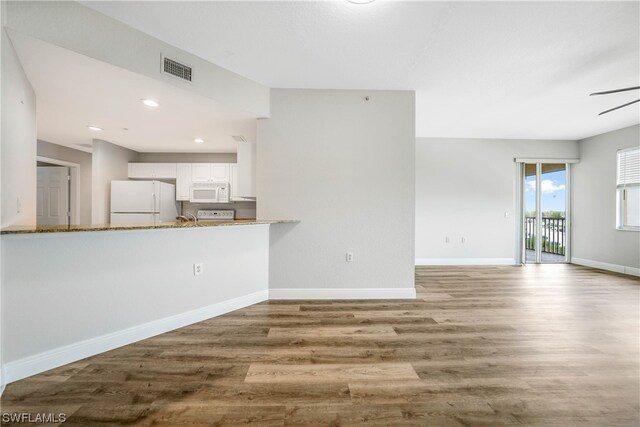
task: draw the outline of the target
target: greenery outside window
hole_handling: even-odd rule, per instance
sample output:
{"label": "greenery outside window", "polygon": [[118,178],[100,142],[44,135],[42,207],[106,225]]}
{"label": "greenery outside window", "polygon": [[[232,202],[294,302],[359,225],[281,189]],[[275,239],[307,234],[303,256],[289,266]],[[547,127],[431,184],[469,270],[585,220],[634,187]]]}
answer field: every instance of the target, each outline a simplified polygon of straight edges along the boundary
{"label": "greenery outside window", "polygon": [[634,147],[617,151],[617,229],[622,230],[629,230],[640,231],[640,147]]}

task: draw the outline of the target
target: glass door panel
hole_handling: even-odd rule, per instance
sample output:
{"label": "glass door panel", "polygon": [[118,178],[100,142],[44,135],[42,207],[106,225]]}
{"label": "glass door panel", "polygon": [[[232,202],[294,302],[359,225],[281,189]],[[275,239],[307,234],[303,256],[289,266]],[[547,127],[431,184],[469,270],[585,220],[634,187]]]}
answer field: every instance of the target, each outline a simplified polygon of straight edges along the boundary
{"label": "glass door panel", "polygon": [[566,248],[567,244],[566,209],[566,185],[567,181],[566,176],[566,164],[554,164],[542,163],[541,168],[539,198],[540,202],[541,220],[540,234],[541,238],[541,250],[540,263],[562,263],[566,261]]}
{"label": "glass door panel", "polygon": [[536,224],[537,210],[537,197],[536,192],[537,172],[537,165],[535,164],[524,164],[524,187],[523,191],[524,197],[524,216],[523,220],[524,238],[524,247],[525,255],[523,258],[526,263],[538,263],[536,254],[537,238],[537,228]]}

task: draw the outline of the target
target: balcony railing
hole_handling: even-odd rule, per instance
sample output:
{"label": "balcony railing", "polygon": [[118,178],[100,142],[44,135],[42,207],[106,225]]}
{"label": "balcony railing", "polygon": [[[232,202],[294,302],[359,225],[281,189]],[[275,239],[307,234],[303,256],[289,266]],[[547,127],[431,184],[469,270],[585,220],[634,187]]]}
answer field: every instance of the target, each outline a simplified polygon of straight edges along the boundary
{"label": "balcony railing", "polygon": [[[542,244],[542,252],[544,252],[561,255],[565,254],[566,241],[565,218],[542,218],[541,230]],[[535,250],[536,217],[525,217],[525,245],[527,249]]]}

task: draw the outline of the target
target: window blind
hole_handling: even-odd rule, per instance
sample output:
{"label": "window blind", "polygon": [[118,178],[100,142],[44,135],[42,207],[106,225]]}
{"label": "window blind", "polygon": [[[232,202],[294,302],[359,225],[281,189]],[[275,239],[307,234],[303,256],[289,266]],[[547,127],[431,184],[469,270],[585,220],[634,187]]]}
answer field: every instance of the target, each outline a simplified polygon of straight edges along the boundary
{"label": "window blind", "polygon": [[617,153],[617,187],[623,186],[636,185],[640,184],[640,148],[633,148],[631,149],[619,150]]}

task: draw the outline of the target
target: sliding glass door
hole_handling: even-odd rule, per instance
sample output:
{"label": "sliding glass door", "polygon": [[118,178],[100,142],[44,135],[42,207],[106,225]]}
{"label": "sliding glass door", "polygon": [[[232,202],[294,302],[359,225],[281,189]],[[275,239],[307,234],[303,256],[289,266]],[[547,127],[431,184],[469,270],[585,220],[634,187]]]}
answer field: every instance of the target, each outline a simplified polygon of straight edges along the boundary
{"label": "sliding glass door", "polygon": [[562,263],[567,262],[569,239],[569,173],[568,175],[569,165],[564,163],[523,163],[523,214],[522,221],[523,239],[522,258],[525,263]]}

